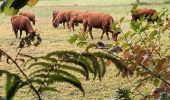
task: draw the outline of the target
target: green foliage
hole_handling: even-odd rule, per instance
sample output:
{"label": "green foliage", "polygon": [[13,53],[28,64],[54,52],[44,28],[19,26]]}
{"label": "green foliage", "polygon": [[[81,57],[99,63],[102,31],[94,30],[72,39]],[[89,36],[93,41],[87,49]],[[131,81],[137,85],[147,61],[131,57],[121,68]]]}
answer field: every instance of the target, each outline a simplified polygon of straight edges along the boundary
{"label": "green foliage", "polygon": [[130,95],[130,90],[123,88],[118,88],[114,97],[115,99],[116,100],[131,100]]}
{"label": "green foliage", "polygon": [[0,12],[3,12],[8,15],[14,15],[18,13],[19,9],[20,9],[26,5],[33,6],[39,1],[37,0],[3,0],[3,2],[0,6]]}
{"label": "green foliage", "polygon": [[69,38],[71,39],[68,39],[68,42],[72,44],[73,43],[78,39],[78,35],[74,34],[74,35]]}
{"label": "green foliage", "polygon": [[77,34],[75,34],[68,39],[68,41],[71,45],[72,44],[77,42],[77,46],[80,47],[85,47],[83,46],[88,45],[87,39],[88,37],[86,32],[79,32],[78,36]]}
{"label": "green foliage", "polygon": [[166,92],[162,92],[161,94],[160,92],[160,95],[158,99],[159,100],[170,100],[170,94]]}
{"label": "green foliage", "polygon": [[19,89],[28,84],[24,84],[25,82],[21,80],[22,79],[18,76],[20,75],[10,73],[10,72],[4,70],[0,70],[0,75],[1,77],[4,73],[6,76],[6,87],[5,85],[6,89],[5,87],[6,97],[5,95],[6,99],[7,100],[12,100],[12,99],[15,95]]}
{"label": "green foliage", "polygon": [[[146,22],[144,16],[138,21],[131,21],[130,24],[131,25],[130,29],[126,32],[122,31],[122,36],[118,38],[118,40],[115,44],[115,46],[120,45],[122,48],[123,46],[123,52],[119,54],[118,58],[123,62],[125,66],[128,66],[128,70],[129,68],[132,72],[136,73],[135,75],[140,78],[136,84],[137,84],[133,90],[137,90],[143,87],[143,84],[150,82],[157,87],[158,86],[162,83],[166,84],[166,86],[170,86],[170,85],[165,79],[165,77],[168,77],[168,75],[166,71],[169,65],[168,59],[170,59],[162,52],[166,52],[166,49],[162,49],[161,46],[163,45],[161,42],[161,32],[164,32],[163,29],[164,26],[160,26],[161,20],[166,17],[163,16],[165,16],[165,12],[167,12],[167,9],[163,9],[159,14],[159,18],[160,22],[155,23],[154,25],[150,22]],[[136,8],[136,6],[132,8],[132,9]],[[120,25],[121,19],[120,22],[118,22]],[[118,27],[119,25],[121,29],[121,27],[119,24]]]}

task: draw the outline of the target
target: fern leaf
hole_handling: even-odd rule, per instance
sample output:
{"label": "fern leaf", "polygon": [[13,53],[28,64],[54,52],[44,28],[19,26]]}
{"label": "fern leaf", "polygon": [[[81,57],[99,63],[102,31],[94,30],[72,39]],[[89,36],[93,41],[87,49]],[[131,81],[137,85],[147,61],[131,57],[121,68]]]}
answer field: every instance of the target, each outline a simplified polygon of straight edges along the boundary
{"label": "fern leaf", "polygon": [[133,74],[124,64],[117,59],[111,55],[106,53],[98,52],[96,52],[92,54],[96,55],[95,56],[104,58],[110,60],[115,64],[117,69],[120,71],[121,71],[123,77],[128,76]]}
{"label": "fern leaf", "polygon": [[99,60],[101,68],[102,68],[101,73],[101,77],[103,77],[105,75],[106,71],[106,66],[103,58],[100,57],[100,60]]}
{"label": "fern leaf", "polygon": [[87,52],[85,53],[80,54],[85,57],[88,57],[92,62],[93,73],[94,71],[93,75],[94,73],[94,78],[93,78],[94,80],[97,76],[99,68],[99,64],[96,57],[94,56],[90,53]]}
{"label": "fern leaf", "polygon": [[59,74],[52,74],[54,75],[50,75],[48,79],[49,80],[45,80],[46,83],[50,83],[59,82],[64,82],[69,83],[76,87],[77,88],[82,92],[83,92],[83,95],[85,95],[85,93],[80,81],[78,81],[74,79],[69,77],[65,77]]}
{"label": "fern leaf", "polygon": [[36,74],[49,71],[49,69],[47,68],[41,68],[43,69],[39,69],[35,71],[33,71],[32,74],[31,72],[29,76],[32,76]]}
{"label": "fern leaf", "polygon": [[89,76],[88,65],[84,63],[84,62],[79,59],[68,59],[64,61],[64,62],[68,63],[72,63],[76,65],[78,65],[83,68],[85,72],[87,77],[85,78],[88,79],[89,79]]}
{"label": "fern leaf", "polygon": [[56,90],[55,87],[42,87],[38,90],[41,92],[47,91],[54,92],[58,92],[57,88]]}
{"label": "fern leaf", "polygon": [[84,77],[85,75],[87,79],[88,78],[87,73],[83,70],[80,68],[76,68],[76,66],[67,65],[65,64],[58,64],[59,69],[64,69],[69,70],[79,73],[81,73]]}
{"label": "fern leaf", "polygon": [[19,88],[20,81],[16,81],[14,82],[13,82],[9,85],[12,85],[10,87],[6,92],[6,99],[8,100],[12,100],[12,99],[16,93],[19,89],[20,87]]}
{"label": "fern leaf", "polygon": [[52,66],[54,66],[50,63],[44,62],[37,62],[32,64],[27,68],[29,69],[35,66],[39,66],[48,68]]}

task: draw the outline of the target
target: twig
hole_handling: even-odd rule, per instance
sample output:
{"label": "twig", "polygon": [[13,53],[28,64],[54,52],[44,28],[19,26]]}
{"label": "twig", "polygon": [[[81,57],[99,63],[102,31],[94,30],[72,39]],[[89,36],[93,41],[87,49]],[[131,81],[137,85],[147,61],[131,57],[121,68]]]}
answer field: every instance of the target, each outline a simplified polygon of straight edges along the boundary
{"label": "twig", "polygon": [[26,81],[30,84],[28,84],[31,89],[33,89],[33,90],[37,95],[39,100],[42,100],[40,94],[39,93],[35,88],[31,82],[30,82],[28,77],[27,76],[22,70],[15,60],[5,52],[1,49],[0,48],[0,52],[1,52],[11,60],[16,66],[26,79]]}

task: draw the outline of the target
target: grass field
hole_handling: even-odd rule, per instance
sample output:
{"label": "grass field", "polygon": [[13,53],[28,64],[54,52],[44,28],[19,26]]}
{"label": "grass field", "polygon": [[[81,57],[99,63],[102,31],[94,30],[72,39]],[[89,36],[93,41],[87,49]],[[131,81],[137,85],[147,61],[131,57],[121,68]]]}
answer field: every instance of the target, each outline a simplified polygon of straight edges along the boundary
{"label": "grass field", "polygon": [[[127,14],[132,6],[124,4],[131,4],[136,0],[55,0],[40,0],[36,6],[32,7],[25,7],[20,11],[29,11],[35,14],[37,22],[34,28],[36,28],[38,32],[41,36],[43,41],[41,45],[35,48],[31,47],[24,49],[23,52],[24,53],[34,56],[44,55],[52,51],[61,50],[69,50],[82,51],[84,48],[79,48],[74,44],[69,44],[67,40],[68,40],[71,35],[78,33],[78,32],[82,26],[76,27],[76,32],[71,32],[67,29],[63,29],[63,26],[61,25],[56,29],[53,28],[51,23],[52,17],[52,12],[55,10],[61,11],[67,9],[72,10],[76,9],[81,10],[88,10],[92,11],[103,12],[111,14],[114,18],[116,20],[120,19],[121,17],[125,16],[126,18],[124,25],[124,30],[128,30],[129,27],[127,23],[129,22],[131,18],[130,14]],[[82,96],[81,92],[77,89],[68,84],[60,83],[55,85],[59,91],[59,93],[47,93],[43,94],[43,99],[45,100],[49,99],[50,100],[103,100],[109,100],[114,92],[118,87],[126,87],[130,88],[133,87],[133,83],[135,79],[135,77],[128,78],[116,77],[116,73],[118,72],[114,66],[114,65],[107,67],[107,72],[101,83],[99,80],[92,81],[92,79],[89,81],[85,81],[85,79],[80,77],[84,88],[86,93],[85,97]],[[16,39],[12,30],[10,21],[10,17],[0,13],[0,48],[7,51],[7,53],[15,57],[19,39]],[[34,100],[34,97],[28,92],[27,88],[21,90],[14,99],[17,100]],[[99,41],[103,41],[106,43],[112,43],[112,41],[107,39],[105,35],[103,40],[100,40],[101,30],[95,29],[93,31],[94,40],[88,39],[88,41],[95,42]],[[163,4],[159,5],[143,5],[139,7],[155,8],[159,11],[164,7],[170,9],[170,4]],[[17,73],[18,71],[14,66],[8,65],[4,63],[0,63],[1,69],[5,69]],[[143,94],[147,94],[149,90],[154,86],[148,84],[141,90]],[[4,94],[4,80],[0,82],[0,94]],[[155,2],[159,0],[141,0],[144,1]],[[165,35],[163,38],[167,38]],[[169,41],[165,41],[166,44]],[[163,0],[161,1],[167,1]]]}

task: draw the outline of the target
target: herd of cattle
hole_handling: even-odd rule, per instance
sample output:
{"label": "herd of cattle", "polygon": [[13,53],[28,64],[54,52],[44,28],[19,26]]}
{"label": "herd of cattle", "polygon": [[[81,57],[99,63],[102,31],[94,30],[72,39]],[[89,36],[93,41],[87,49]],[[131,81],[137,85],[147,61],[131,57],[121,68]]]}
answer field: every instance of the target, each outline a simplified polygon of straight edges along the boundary
{"label": "herd of cattle", "polygon": [[[62,23],[65,29],[65,22],[70,32],[72,28],[73,32],[75,24],[76,26],[81,23],[83,24],[83,30],[85,33],[88,29],[88,31],[92,40],[93,39],[92,30],[92,28],[98,28],[102,30],[101,40],[103,37],[104,33],[106,33],[108,40],[109,38],[108,32],[112,33],[112,39],[115,41],[117,41],[117,37],[120,32],[118,32],[114,31],[114,27],[111,27],[114,22],[114,20],[112,16],[108,14],[104,13],[97,12],[93,11],[85,11],[72,10],[68,10],[64,11],[53,11],[53,15],[52,24],[54,28],[56,28]],[[34,26],[36,21],[35,19],[35,15],[31,13],[25,12],[20,12],[19,15],[12,16],[11,19],[12,27],[15,34],[16,38],[18,38],[18,29],[20,32],[20,39],[22,35],[22,31],[26,31],[26,35],[35,36],[36,34],[36,30],[33,29],[31,22],[32,22]],[[138,8],[133,10],[132,11],[132,20],[138,21],[136,20],[140,19],[143,15],[148,21],[157,21],[159,16],[158,15],[156,10],[147,8]],[[154,19],[152,18],[154,15]]]}

